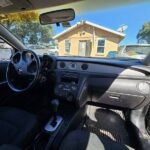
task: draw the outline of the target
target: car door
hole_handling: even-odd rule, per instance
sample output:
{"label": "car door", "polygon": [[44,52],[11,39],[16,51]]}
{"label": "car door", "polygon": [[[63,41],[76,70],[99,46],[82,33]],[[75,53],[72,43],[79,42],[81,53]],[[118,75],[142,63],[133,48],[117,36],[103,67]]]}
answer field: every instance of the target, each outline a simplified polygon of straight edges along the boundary
{"label": "car door", "polygon": [[10,95],[12,92],[9,88],[7,84],[6,78],[6,74],[7,66],[9,62],[12,52],[12,47],[5,42],[1,39],[0,40],[0,105],[3,104]]}

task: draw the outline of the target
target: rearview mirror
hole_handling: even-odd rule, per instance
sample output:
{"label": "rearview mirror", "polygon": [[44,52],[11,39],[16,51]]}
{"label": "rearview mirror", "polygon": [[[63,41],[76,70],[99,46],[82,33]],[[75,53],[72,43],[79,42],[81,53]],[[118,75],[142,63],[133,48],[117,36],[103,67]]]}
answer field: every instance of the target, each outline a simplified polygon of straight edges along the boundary
{"label": "rearview mirror", "polygon": [[62,9],[64,10],[59,10],[45,13],[41,14],[39,18],[40,19],[40,23],[43,25],[49,24],[53,24],[55,23],[57,24],[70,21],[74,20],[75,16],[75,13],[73,9]]}

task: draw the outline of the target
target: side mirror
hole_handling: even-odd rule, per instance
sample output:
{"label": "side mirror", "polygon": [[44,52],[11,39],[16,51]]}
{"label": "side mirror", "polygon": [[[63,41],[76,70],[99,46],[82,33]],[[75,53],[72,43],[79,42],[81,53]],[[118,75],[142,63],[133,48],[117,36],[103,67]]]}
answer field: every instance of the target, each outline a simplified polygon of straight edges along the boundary
{"label": "side mirror", "polygon": [[62,9],[64,10],[59,10],[50,12],[44,13],[39,16],[40,23],[43,25],[50,24],[55,24],[55,22],[58,26],[60,23],[63,23],[74,20],[75,17],[75,13],[73,9]]}

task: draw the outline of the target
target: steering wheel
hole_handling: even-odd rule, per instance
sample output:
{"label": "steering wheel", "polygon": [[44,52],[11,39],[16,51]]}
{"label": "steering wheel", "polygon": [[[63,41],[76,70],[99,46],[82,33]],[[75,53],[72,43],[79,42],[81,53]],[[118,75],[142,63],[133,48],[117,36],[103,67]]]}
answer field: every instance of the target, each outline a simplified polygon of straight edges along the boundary
{"label": "steering wheel", "polygon": [[30,50],[24,50],[22,51],[16,52],[11,58],[11,59],[8,65],[6,73],[6,77],[8,85],[13,91],[18,92],[23,92],[29,90],[30,88],[34,86],[39,77],[40,71],[41,66],[39,57],[36,54],[36,53]]}

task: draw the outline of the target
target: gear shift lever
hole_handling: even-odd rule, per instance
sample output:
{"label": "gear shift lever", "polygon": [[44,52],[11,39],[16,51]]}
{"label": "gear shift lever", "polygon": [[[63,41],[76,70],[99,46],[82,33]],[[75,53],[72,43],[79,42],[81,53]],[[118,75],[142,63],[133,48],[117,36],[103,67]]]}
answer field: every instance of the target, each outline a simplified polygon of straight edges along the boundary
{"label": "gear shift lever", "polygon": [[59,100],[57,99],[55,99],[51,101],[51,106],[53,117],[53,121],[51,123],[52,127],[53,126],[54,128],[57,123],[57,115],[59,104]]}
{"label": "gear shift lever", "polygon": [[52,116],[45,126],[45,128],[44,128],[46,132],[50,133],[55,131],[61,123],[63,120],[64,119],[60,116],[58,116],[57,111],[58,113],[59,101],[58,99],[55,99],[51,101],[51,106]]}

